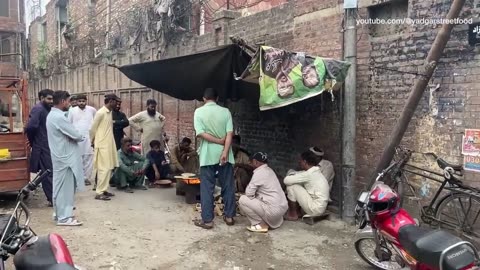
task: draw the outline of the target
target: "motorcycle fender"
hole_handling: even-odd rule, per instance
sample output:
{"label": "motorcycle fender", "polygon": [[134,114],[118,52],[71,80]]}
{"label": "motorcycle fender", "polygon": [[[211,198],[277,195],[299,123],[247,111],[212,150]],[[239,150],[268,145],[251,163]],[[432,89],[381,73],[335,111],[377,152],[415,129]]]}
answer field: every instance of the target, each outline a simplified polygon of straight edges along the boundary
{"label": "motorcycle fender", "polygon": [[374,238],[374,235],[373,230],[370,226],[366,226],[365,228],[357,230],[354,237],[356,242],[361,239],[370,238]]}

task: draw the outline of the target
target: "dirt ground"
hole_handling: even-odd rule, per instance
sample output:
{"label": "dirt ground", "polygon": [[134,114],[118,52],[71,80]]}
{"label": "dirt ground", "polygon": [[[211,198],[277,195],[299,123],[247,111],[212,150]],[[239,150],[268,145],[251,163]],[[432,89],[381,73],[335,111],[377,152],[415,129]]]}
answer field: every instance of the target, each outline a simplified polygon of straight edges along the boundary
{"label": "dirt ground", "polygon": [[[38,190],[28,201],[33,215],[31,226],[37,234],[58,233],[64,237],[77,264],[84,269],[92,270],[103,269],[111,270],[178,269],[228,269],[237,270],[260,269],[372,269],[356,255],[352,242],[354,229],[333,217],[311,226],[300,222],[285,222],[283,226],[266,234],[257,234],[246,231],[247,221],[245,217],[238,217],[236,226],[227,227],[219,217],[215,218],[216,226],[213,230],[207,231],[194,226],[191,220],[198,216],[193,206],[184,203],[184,197],[175,195],[175,188],[157,189],[137,191],[133,194],[118,192],[111,202],[93,200],[94,192],[90,190],[77,194],[75,216],[85,224],[80,227],[56,227],[52,219],[52,208],[47,208],[42,189]],[[0,212],[8,212],[13,205],[13,198],[0,197]]]}

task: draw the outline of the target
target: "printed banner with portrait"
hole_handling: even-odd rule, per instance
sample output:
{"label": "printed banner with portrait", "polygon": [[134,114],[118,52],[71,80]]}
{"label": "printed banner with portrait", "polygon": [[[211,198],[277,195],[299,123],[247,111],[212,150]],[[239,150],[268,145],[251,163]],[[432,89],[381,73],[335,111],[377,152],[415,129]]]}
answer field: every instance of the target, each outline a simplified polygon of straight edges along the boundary
{"label": "printed banner with portrait", "polygon": [[251,82],[257,82],[260,86],[260,101],[259,99],[260,110],[267,110],[285,106],[320,94],[324,91],[338,89],[345,79],[350,64],[347,62],[325,58],[308,56],[303,53],[299,53],[291,52],[266,46],[262,46],[258,50],[245,71],[239,79]]}
{"label": "printed banner with portrait", "polygon": [[463,138],[462,149],[462,154],[467,155],[480,155],[480,129],[465,129],[465,134]]}

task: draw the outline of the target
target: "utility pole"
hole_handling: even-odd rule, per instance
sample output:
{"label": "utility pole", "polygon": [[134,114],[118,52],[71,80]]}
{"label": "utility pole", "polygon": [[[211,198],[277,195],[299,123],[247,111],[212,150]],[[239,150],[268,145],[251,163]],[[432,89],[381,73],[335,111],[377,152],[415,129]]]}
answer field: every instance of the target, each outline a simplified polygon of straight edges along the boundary
{"label": "utility pole", "polygon": [[[396,125],[390,136],[390,140],[386,145],[383,153],[373,173],[370,178],[369,187],[373,186],[376,176],[389,165],[395,153],[395,149],[400,143],[404,135],[427,86],[431,78],[451,34],[454,24],[443,24],[435,39],[426,59],[424,66],[424,76],[420,77],[415,83],[414,88],[411,93]],[[454,0],[448,13],[446,19],[449,20],[458,18],[466,0]]]}
{"label": "utility pole", "polygon": [[356,153],[355,149],[356,127],[356,73],[357,51],[356,47],[357,39],[355,12],[357,8],[357,0],[353,1],[346,1],[344,5],[345,13],[345,21],[346,28],[344,32],[344,60],[351,64],[346,77],[344,90],[342,140],[342,194],[342,219],[348,222],[353,222],[354,218],[355,195],[354,186],[354,182],[356,179]]}

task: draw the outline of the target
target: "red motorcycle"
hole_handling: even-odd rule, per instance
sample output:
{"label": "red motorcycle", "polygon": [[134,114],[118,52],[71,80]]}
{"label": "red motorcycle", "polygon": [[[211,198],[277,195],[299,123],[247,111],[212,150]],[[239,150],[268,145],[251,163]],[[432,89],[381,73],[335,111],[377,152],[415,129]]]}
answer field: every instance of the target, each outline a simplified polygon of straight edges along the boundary
{"label": "red motorcycle", "polygon": [[399,164],[393,163],[386,169],[380,173],[370,191],[361,193],[358,199],[355,210],[357,223],[359,228],[355,236],[355,248],[360,257],[368,263],[378,269],[427,270],[470,270],[477,269],[479,258],[478,253],[474,245],[455,236],[446,231],[419,227],[417,221],[411,217],[407,211],[401,207],[401,202],[399,194],[380,180]]}
{"label": "red motorcycle", "polygon": [[50,172],[48,170],[38,174],[36,178],[27,184],[18,194],[16,205],[12,214],[4,214],[0,215],[0,227],[2,230],[0,241],[0,270],[5,270],[5,262],[10,255],[14,255],[14,265],[16,270],[73,270],[80,269],[75,266],[67,245],[61,236],[53,233],[46,236],[37,236],[29,226],[30,220],[30,212],[24,201],[29,196],[30,192],[34,191],[42,180]]}

